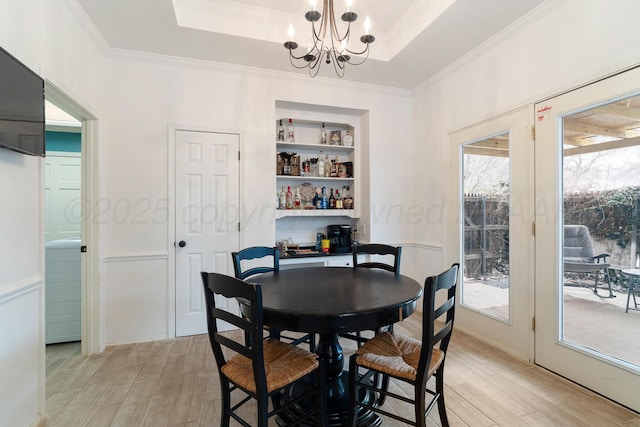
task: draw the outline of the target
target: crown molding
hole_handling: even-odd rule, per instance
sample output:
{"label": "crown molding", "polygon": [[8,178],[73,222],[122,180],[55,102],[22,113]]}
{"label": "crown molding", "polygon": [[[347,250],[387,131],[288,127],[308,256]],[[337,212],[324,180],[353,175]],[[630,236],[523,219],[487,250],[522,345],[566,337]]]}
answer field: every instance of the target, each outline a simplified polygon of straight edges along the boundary
{"label": "crown molding", "polygon": [[319,76],[311,78],[306,74],[292,72],[272,70],[261,68],[182,57],[114,48],[109,48],[108,57],[115,60],[136,61],[157,65],[176,66],[225,73],[232,75],[242,74],[259,78],[267,78],[288,81],[302,81],[311,82],[324,88],[340,90],[342,88],[360,88],[371,93],[377,93],[412,98],[412,89],[407,89],[338,79]]}
{"label": "crown molding", "polygon": [[100,51],[106,56],[109,49],[109,45],[86,12],[81,6],[77,0],[64,0],[65,5],[71,14],[89,36],[89,37]]}
{"label": "crown molding", "polygon": [[427,28],[445,12],[456,0],[432,0],[427,2],[414,2],[400,17],[389,30],[387,35],[388,45],[388,60],[394,57],[416,38],[422,32]]}
{"label": "crown molding", "polygon": [[476,59],[485,55],[492,49],[502,42],[521,32],[523,28],[544,17],[562,5],[562,0],[548,0],[543,3],[511,24],[507,27],[446,67],[430,78],[419,85],[414,90],[415,93],[420,93],[439,83],[444,79],[467,65]]}

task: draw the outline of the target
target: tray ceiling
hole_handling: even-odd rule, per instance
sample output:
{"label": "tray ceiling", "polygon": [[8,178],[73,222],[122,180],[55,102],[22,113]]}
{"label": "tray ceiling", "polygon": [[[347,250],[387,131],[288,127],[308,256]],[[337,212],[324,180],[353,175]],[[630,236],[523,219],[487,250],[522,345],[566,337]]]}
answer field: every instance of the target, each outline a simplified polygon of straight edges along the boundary
{"label": "tray ceiling", "polygon": [[[282,44],[287,40],[286,31],[290,23],[294,25],[301,45],[307,42],[309,26],[304,19],[304,12],[309,9],[308,2],[298,0],[77,0],[111,48],[188,58],[289,72],[299,72],[290,65],[287,52]],[[371,31],[376,37],[369,60],[364,65],[348,67],[344,80],[411,89],[463,56],[539,6],[545,0],[355,0],[353,8],[360,16],[359,23],[368,15],[374,24]],[[319,76],[337,78],[331,67],[323,66]],[[338,15],[346,8],[344,1],[335,0]],[[362,34],[358,27],[356,34]]]}

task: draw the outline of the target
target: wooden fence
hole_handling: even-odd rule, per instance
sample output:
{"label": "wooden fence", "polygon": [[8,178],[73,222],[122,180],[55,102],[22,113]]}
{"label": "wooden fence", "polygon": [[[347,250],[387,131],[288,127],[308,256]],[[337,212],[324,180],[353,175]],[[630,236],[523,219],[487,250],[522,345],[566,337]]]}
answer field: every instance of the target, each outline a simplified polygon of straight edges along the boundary
{"label": "wooden fence", "polygon": [[509,199],[507,195],[466,194],[464,198],[464,251],[465,277],[474,277],[485,276],[497,270],[502,273],[508,273],[509,253]]}
{"label": "wooden fence", "polygon": [[[610,253],[609,263],[629,268],[636,267],[640,261],[640,215],[640,187],[631,187],[613,191],[573,194],[564,195],[564,224],[581,224],[589,227],[598,253]],[[465,194],[464,199],[464,257],[465,277],[475,278],[496,273],[508,273],[509,265],[509,196],[503,195]]]}

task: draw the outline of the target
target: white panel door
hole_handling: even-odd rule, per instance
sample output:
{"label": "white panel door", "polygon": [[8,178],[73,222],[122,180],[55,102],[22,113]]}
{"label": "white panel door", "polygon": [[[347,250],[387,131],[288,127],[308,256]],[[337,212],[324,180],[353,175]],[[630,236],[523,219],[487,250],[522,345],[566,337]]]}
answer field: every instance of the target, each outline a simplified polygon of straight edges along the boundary
{"label": "white panel door", "polygon": [[[640,354],[637,343],[640,320],[636,311],[625,312],[627,277],[619,272],[637,266],[637,226],[637,194],[632,190],[640,187],[640,132],[640,67],[626,72],[540,103],[536,105],[535,183],[536,203],[536,281],[535,289],[536,325],[535,357],[536,363],[586,387],[606,396],[636,411],[640,411]],[[596,249],[595,255],[605,251],[609,252],[610,273],[617,278],[612,294],[601,277],[600,287],[594,292],[594,277],[580,277],[571,271],[564,272],[564,255],[570,256],[563,246],[564,225],[582,225],[588,229],[594,245],[606,243],[606,239],[615,238],[619,243]],[[623,194],[629,194],[630,207],[623,216],[609,209]],[[611,233],[613,213],[617,216]],[[580,205],[571,202],[580,199]],[[624,239],[627,230],[629,237]]]}
{"label": "white panel door", "polygon": [[81,158],[80,153],[52,152],[47,152],[45,159],[45,241],[73,238],[79,238],[81,234],[82,213],[81,192]]}
{"label": "white panel door", "polygon": [[176,279],[176,336],[183,336],[206,333],[205,305],[201,277],[202,271],[234,275],[230,252],[239,250],[239,135],[233,134],[187,131],[176,131]]}

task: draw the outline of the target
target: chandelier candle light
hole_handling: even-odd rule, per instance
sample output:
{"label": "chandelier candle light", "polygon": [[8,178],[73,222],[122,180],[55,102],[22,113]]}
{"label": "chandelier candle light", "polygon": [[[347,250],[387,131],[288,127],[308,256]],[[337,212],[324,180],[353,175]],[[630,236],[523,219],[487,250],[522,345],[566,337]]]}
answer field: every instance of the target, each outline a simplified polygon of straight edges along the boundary
{"label": "chandelier candle light", "polygon": [[[356,21],[358,15],[351,10],[353,0],[347,0],[347,11],[341,15],[341,20],[347,23],[346,31],[342,37],[338,30],[337,21],[334,11],[334,0],[324,0],[322,13],[316,10],[316,0],[310,0],[311,10],[306,13],[304,18],[312,24],[312,39],[305,54],[296,57],[294,51],[300,46],[293,40],[294,34],[294,28],[291,24],[288,31],[289,41],[284,43],[284,47],[289,50],[291,64],[298,69],[308,68],[310,77],[315,77],[318,73],[322,59],[328,64],[333,64],[335,70],[340,79],[344,76],[346,64],[359,65],[365,62],[368,58],[370,44],[374,42],[375,37],[369,34],[371,23],[368,16],[364,24],[365,34],[360,37],[360,41],[365,45],[361,51],[352,51],[348,46],[351,33],[351,23]],[[315,25],[320,21],[317,29]]]}

